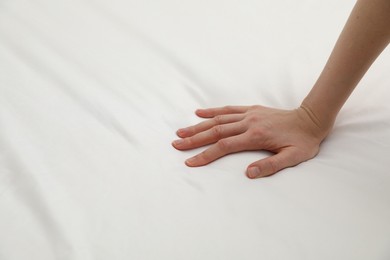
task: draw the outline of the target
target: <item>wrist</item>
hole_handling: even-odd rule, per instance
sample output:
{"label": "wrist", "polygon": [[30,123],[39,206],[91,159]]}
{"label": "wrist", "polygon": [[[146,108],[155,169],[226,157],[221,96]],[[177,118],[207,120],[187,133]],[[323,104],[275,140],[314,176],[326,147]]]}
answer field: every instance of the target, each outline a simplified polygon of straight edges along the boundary
{"label": "wrist", "polygon": [[306,100],[304,100],[300,106],[298,110],[301,110],[303,114],[305,114],[308,119],[309,120],[314,124],[317,129],[317,132],[322,139],[326,137],[329,133],[333,127],[335,119],[336,119],[337,113],[333,113],[330,111],[318,111],[316,106],[313,106],[310,102],[306,102]]}

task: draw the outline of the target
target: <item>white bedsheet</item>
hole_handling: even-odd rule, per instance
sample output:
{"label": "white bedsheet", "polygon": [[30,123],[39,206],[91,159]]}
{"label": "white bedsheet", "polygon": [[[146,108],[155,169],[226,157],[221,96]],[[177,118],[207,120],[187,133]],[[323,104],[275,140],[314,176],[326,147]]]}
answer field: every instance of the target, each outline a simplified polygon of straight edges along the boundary
{"label": "white bedsheet", "polygon": [[1,0],[0,5],[0,260],[40,259],[104,260],[125,259],[248,260],[359,259],[381,260],[390,259],[390,102],[390,49],[385,50],[348,101],[339,116],[333,132],[323,144],[320,153],[315,159],[267,178],[250,181],[244,174],[247,165],[269,154],[264,152],[246,152],[227,156],[205,167],[188,169],[183,161],[200,150],[180,152],[170,146],[177,129],[201,121],[192,113],[196,108],[229,105],[248,105],[259,104],[282,108],[297,107],[317,78],[355,1],[285,0],[141,0],[90,0],[35,0]]}

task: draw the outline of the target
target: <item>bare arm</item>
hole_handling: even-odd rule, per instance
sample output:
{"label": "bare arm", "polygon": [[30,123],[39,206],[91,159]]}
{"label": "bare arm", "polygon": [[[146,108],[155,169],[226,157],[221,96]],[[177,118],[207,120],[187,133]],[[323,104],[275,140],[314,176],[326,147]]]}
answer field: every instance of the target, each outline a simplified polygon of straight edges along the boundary
{"label": "bare arm", "polygon": [[333,121],[341,108],[353,90],[374,61],[389,43],[390,39],[390,0],[358,0],[350,16],[319,78],[310,92],[303,102],[302,105],[315,115],[322,124],[329,124],[329,121]]}
{"label": "bare arm", "polygon": [[320,144],[330,132],[337,114],[353,90],[374,61],[389,43],[390,39],[390,0],[358,0],[319,78],[299,108],[292,110],[283,110],[258,106],[247,106],[214,108],[197,110],[196,114],[201,117],[210,118],[196,125],[177,130],[177,134],[181,139],[174,141],[173,146],[180,150],[187,150],[210,144],[214,144],[202,152],[186,161],[187,166],[200,166],[205,165],[227,154],[247,150],[268,150],[275,154],[250,164],[247,169],[247,177],[256,178],[272,175],[282,169],[296,165],[312,158],[318,153]]}

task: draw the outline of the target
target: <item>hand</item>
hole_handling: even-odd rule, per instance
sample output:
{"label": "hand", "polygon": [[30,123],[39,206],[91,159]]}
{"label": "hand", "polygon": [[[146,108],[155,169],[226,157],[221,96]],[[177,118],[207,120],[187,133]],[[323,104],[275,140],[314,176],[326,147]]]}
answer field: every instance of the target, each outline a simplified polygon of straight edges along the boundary
{"label": "hand", "polygon": [[246,173],[249,178],[255,178],[269,176],[287,167],[291,167],[314,157],[318,153],[320,144],[332,128],[330,124],[325,127],[318,122],[310,110],[303,106],[293,110],[284,110],[258,106],[227,106],[219,108],[200,109],[195,112],[200,117],[209,119],[190,127],[179,129],[176,133],[181,139],[175,141],[171,144],[178,150],[186,150],[201,147],[205,145],[212,144],[211,146],[195,156],[186,160],[186,165],[191,167],[202,166],[228,154],[249,150],[266,150],[275,154],[253,163],[248,166]]}

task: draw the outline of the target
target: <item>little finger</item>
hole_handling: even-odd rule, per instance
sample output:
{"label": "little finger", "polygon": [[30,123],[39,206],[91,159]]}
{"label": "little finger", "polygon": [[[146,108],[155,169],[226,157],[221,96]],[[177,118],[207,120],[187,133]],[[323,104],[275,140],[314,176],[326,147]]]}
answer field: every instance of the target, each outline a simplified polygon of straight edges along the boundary
{"label": "little finger", "polygon": [[250,108],[250,106],[225,106],[223,107],[212,108],[202,109],[197,109],[195,113],[199,116],[205,118],[210,118],[214,117],[218,115],[235,114],[239,114],[247,112]]}

